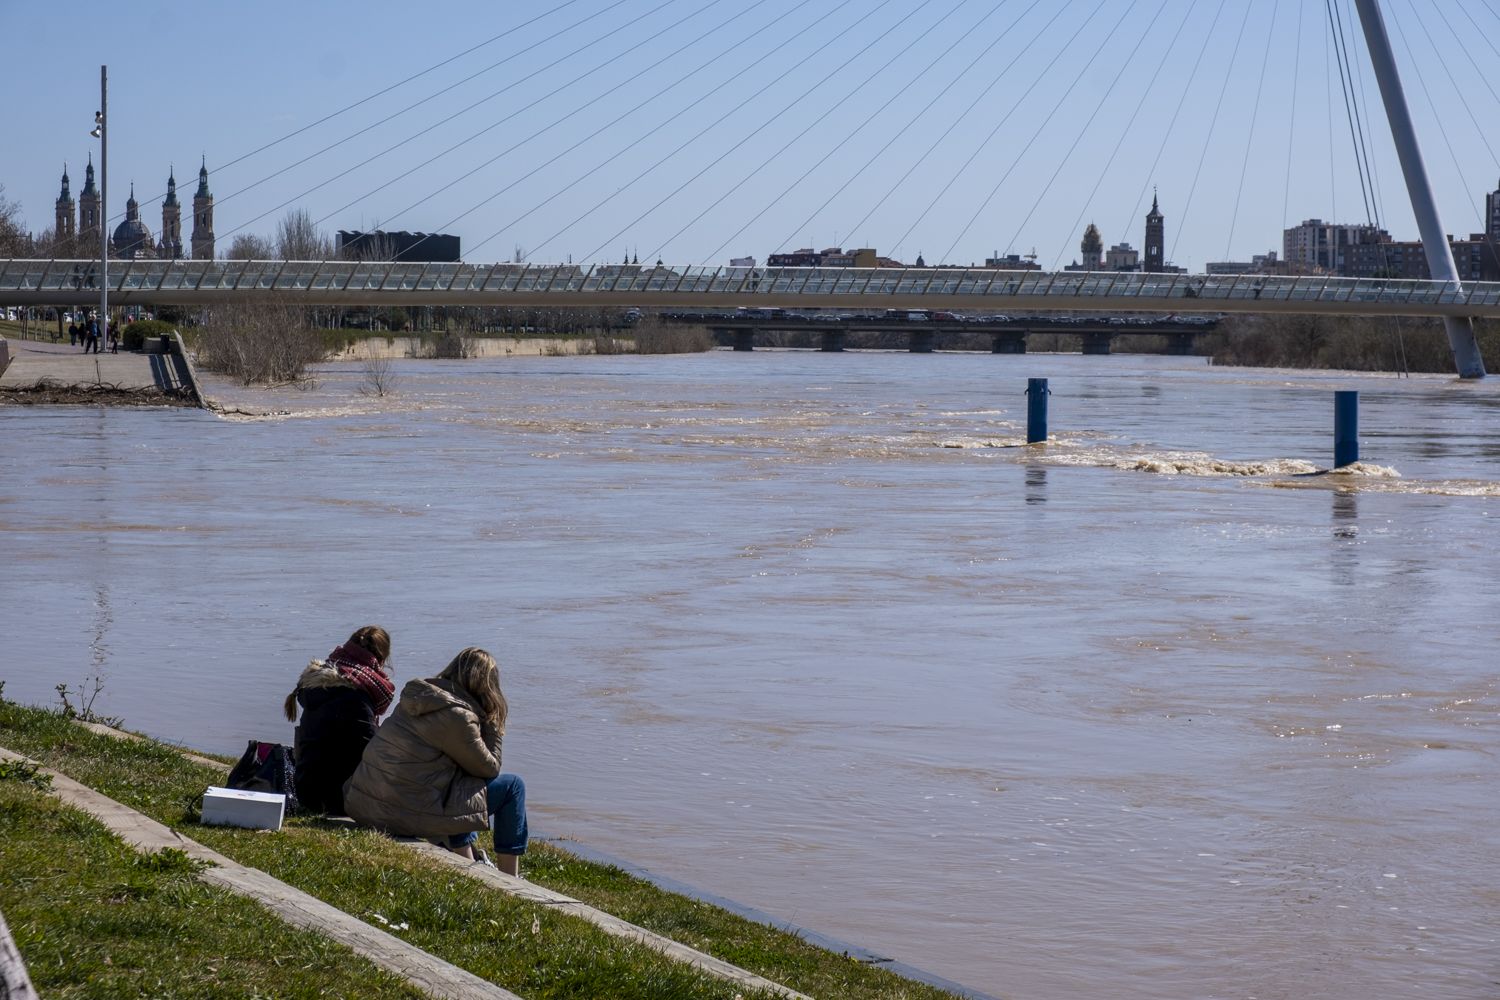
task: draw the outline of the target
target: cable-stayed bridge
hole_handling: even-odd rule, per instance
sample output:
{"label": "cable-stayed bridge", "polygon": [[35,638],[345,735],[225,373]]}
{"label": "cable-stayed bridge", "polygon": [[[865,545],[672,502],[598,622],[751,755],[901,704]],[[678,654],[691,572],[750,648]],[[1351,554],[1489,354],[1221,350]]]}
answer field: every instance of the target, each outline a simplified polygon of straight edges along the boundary
{"label": "cable-stayed bridge", "polygon": [[[235,203],[235,225],[216,230],[206,166],[193,199],[192,255],[211,258],[235,235],[227,260],[109,260],[110,256],[181,257],[184,246],[174,180],[162,197],[162,241],[154,244],[132,193],[122,225],[109,213],[104,72],[94,134],[100,138],[100,190],[89,170],[76,237],[66,172],[52,240],[35,241],[28,260],[0,261],[0,303],[39,305],[198,304],[276,299],[309,305],[480,305],[568,307],[910,309],[1172,313],[1282,313],[1442,317],[1461,375],[1484,375],[1470,318],[1495,317],[1500,268],[1500,191],[1484,207],[1481,262],[1466,256],[1462,282],[1395,62],[1401,55],[1424,127],[1435,124],[1468,201],[1476,190],[1463,173],[1481,152],[1438,108],[1462,108],[1490,161],[1500,162],[1472,100],[1500,96],[1486,73],[1490,0],[1435,0],[1428,16],[1411,0],[931,0],[814,5],[805,0],[673,0],[626,6],[625,0],[568,0],[514,24],[497,15],[499,33],[221,164],[225,170],[281,147],[217,203]],[[422,220],[426,240],[464,224],[467,253],[514,238],[516,259],[566,256],[580,265],[417,263],[404,247],[391,264],[340,262],[317,227],[355,211]],[[987,244],[1001,265],[1038,239],[1065,241],[1044,272],[923,264],[857,268],[712,267],[730,249],[764,248],[778,264],[825,254],[783,251],[830,229],[864,241],[860,256],[947,245],[934,262],[976,261]],[[1292,197],[1337,219],[1340,185],[1348,207],[1356,182],[1362,221],[1325,226],[1387,253],[1356,266],[1339,245],[1294,249]],[[1080,264],[1064,268],[1068,245],[1094,211],[1113,205],[1134,220],[1159,181],[1175,196],[1171,240],[1153,194],[1140,256],[1125,241],[1106,250],[1092,221],[1084,232]],[[1387,234],[1384,193],[1398,165],[1421,237],[1420,254]],[[1259,254],[1243,265],[1244,223],[1267,229],[1279,207],[1285,259]],[[1172,266],[1185,230],[1198,261],[1222,235],[1224,256],[1189,275]],[[656,265],[594,263],[645,237]],[[273,242],[247,229],[296,204]],[[510,80],[486,95],[469,85],[497,70]],[[1379,142],[1373,105],[1383,105],[1392,144]],[[323,126],[342,115],[375,119],[358,127]],[[316,196],[320,216],[299,207]]]}
{"label": "cable-stayed bridge", "polygon": [[[261,301],[303,305],[480,306],[697,309],[704,308],[890,309],[1195,313],[1291,313],[1339,316],[1438,316],[1500,318],[1500,283],[1295,276],[1010,271],[972,268],[788,268],[643,265],[572,265],[355,262],[343,261],[134,261],[116,263],[108,272],[109,300],[115,304],[198,305]],[[0,261],[0,305],[87,306],[98,302],[100,291],[97,261]]]}

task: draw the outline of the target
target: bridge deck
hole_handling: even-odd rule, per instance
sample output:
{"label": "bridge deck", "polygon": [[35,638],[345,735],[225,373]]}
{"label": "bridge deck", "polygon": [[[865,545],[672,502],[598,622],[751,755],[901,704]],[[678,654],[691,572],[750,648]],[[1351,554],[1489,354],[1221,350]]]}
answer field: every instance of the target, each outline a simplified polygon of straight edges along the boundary
{"label": "bridge deck", "polygon": [[[721,307],[971,309],[1030,311],[1120,311],[1382,315],[1444,315],[1500,318],[1500,282],[1471,283],[1459,288],[1442,281],[1258,275],[1218,276],[1133,273],[1051,272],[931,268],[785,268],[352,262],[346,261],[148,261],[112,261],[109,274],[111,302],[188,305],[273,298],[310,305],[446,305],[692,308]],[[0,305],[88,305],[98,301],[98,262],[78,260],[0,260]]]}

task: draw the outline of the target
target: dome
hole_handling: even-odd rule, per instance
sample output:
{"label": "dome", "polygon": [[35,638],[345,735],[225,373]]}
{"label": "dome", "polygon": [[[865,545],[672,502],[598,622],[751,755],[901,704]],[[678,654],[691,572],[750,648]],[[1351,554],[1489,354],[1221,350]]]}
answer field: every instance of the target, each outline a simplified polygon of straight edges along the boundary
{"label": "dome", "polygon": [[132,257],[151,250],[154,245],[152,235],[149,229],[139,217],[124,219],[115,230],[112,239],[114,253],[124,257]]}
{"label": "dome", "polygon": [[138,203],[135,198],[132,183],[130,196],[126,204],[126,219],[115,229],[112,241],[113,253],[123,258],[132,258],[143,255],[149,256],[154,248],[154,244],[150,230],[140,218]]}

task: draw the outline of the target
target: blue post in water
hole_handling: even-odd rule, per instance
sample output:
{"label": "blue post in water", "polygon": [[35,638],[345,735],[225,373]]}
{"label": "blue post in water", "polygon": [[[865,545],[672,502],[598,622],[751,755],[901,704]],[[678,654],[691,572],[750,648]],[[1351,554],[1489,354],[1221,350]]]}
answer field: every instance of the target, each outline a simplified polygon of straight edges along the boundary
{"label": "blue post in water", "polygon": [[1358,424],[1358,391],[1335,391],[1334,467],[1338,468],[1359,462]]}
{"label": "blue post in water", "polygon": [[1029,378],[1026,392],[1028,399],[1027,424],[1027,444],[1046,442],[1048,436],[1047,417],[1047,398],[1050,394],[1048,387],[1048,380],[1044,378]]}

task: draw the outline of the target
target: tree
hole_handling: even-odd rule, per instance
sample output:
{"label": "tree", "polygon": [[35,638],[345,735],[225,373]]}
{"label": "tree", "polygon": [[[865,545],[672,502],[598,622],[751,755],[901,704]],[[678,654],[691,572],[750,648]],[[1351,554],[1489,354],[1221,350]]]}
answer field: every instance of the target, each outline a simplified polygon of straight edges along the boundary
{"label": "tree", "polygon": [[326,235],[318,230],[309,212],[304,208],[297,208],[289,211],[278,225],[275,243],[277,256],[284,260],[326,260],[333,257],[331,242]]}
{"label": "tree", "polygon": [[4,195],[4,185],[0,183],[0,258],[25,257],[31,253],[31,241],[22,224],[19,203],[6,199]]}
{"label": "tree", "polygon": [[255,234],[241,233],[233,238],[225,255],[225,259],[234,260],[267,260],[276,258],[276,249],[269,239]]}

